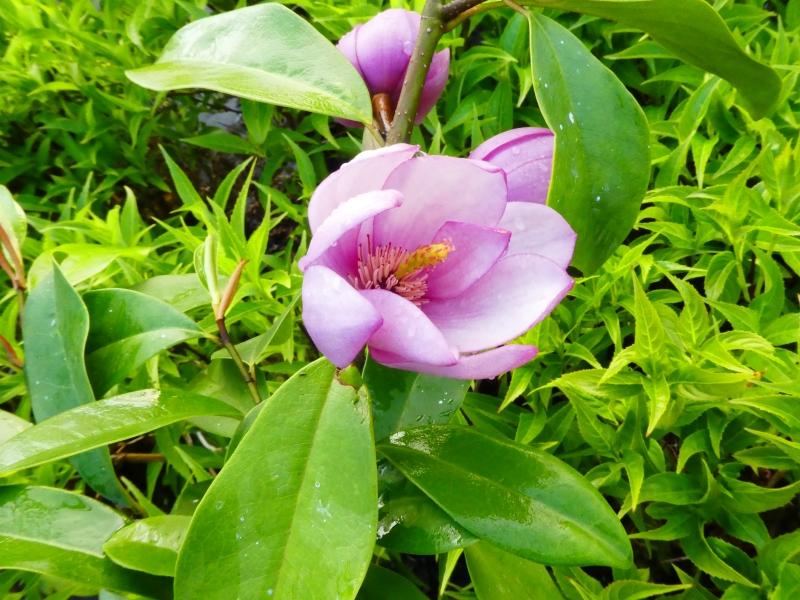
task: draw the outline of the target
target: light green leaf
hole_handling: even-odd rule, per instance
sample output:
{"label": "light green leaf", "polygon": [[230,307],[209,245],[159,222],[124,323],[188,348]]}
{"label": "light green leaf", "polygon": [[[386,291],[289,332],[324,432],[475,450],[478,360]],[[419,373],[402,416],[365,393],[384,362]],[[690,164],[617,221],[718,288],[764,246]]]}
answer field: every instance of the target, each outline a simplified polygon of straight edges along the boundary
{"label": "light green leaf", "polygon": [[31,427],[32,423],[20,418],[14,414],[9,412],[0,410],[0,447],[7,440],[13,437],[22,431]]}
{"label": "light green leaf", "polygon": [[517,555],[546,564],[629,566],[631,549],[624,530],[608,504],[591,485],[569,466],[550,455],[515,443],[488,436],[468,428],[434,425],[396,433],[378,449],[386,458],[457,522],[478,537]]}
{"label": "light green leaf", "polygon": [[193,321],[171,306],[144,293],[123,289],[106,289],[86,293],[83,298],[90,316],[90,324],[86,348],[87,355],[86,360],[95,393],[100,396],[153,356],[177,343],[203,335],[202,331]]}
{"label": "light green leaf", "polygon": [[214,415],[234,417],[241,417],[241,413],[228,404],[204,396],[171,390],[142,390],[79,406],[55,415],[24,431],[0,445],[0,473],[7,473],[68,457],[118,441],[134,437],[172,423],[192,417]]}
{"label": "light green leaf", "polygon": [[546,121],[556,138],[552,179],[547,203],[564,216],[578,235],[573,263],[587,275],[599,268],[625,238],[633,226],[649,180],[649,137],[647,121],[639,105],[612,72],[593,56],[580,40],[556,22],[540,14],[530,14],[531,61],[535,94]]}
{"label": "light green leaf", "polygon": [[371,101],[363,79],[342,54],[323,36],[304,20],[287,8],[277,3],[264,3],[197,20],[181,29],[171,38],[156,64],[125,72],[130,79],[141,86],[159,91],[193,88],[205,88],[247,99],[350,119],[368,124],[372,119]]}
{"label": "light green leaf", "polygon": [[[34,415],[38,422],[75,407],[92,403],[94,398],[84,362],[84,351],[89,327],[87,310],[80,298],[53,262],[39,284],[30,292],[23,316],[23,337],[25,349],[25,375]],[[91,487],[117,503],[127,503],[126,497],[115,475],[107,448],[98,448],[87,453],[73,457],[72,463],[84,479]]]}
{"label": "light green leaf", "polygon": [[712,576],[728,581],[739,583],[748,587],[758,587],[714,552],[705,537],[702,524],[694,533],[681,540],[681,544],[687,556],[698,568]]}
{"label": "light green leaf", "polygon": [[133,593],[152,598],[169,598],[170,581],[122,569],[103,556],[102,544],[124,524],[123,518],[106,506],[92,499],[70,492],[42,487],[7,486],[0,489],[0,569],[14,569],[29,571],[72,582],[88,592],[96,592],[103,588],[125,593]]}
{"label": "light green leaf", "polygon": [[178,559],[175,588],[177,600],[241,598],[239,599],[354,598],[370,563],[376,530],[377,496],[376,474],[368,405],[352,388],[337,382],[334,367],[322,358],[296,373],[268,400],[199,505]]}
{"label": "light green leaf", "polygon": [[192,517],[179,515],[162,515],[138,520],[115,532],[102,548],[106,554],[115,562],[123,567],[156,575],[173,577],[178,553]]}
{"label": "light green leaf", "polygon": [[13,198],[10,192],[4,185],[0,185],[0,225],[9,237],[20,258],[21,256],[20,250],[27,233],[27,219],[25,213],[21,207]]}

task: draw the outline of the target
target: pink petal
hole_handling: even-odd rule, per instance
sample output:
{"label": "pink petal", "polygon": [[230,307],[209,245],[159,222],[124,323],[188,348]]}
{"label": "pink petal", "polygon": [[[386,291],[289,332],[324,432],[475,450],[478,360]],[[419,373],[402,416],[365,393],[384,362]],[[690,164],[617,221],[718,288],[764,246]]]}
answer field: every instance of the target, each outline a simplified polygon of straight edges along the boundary
{"label": "pink petal", "polygon": [[493,227],[499,222],[506,205],[506,191],[505,176],[502,170],[483,162],[444,156],[421,156],[401,163],[388,177],[383,185],[383,189],[396,189],[404,195],[403,205],[395,210],[378,216],[374,221],[374,234],[377,245],[390,243],[411,250],[428,243],[447,220]]}
{"label": "pink petal", "polygon": [[511,237],[510,231],[465,223],[446,222],[433,238],[433,243],[448,242],[453,248],[445,261],[430,270],[427,281],[428,285],[427,298],[449,298],[460,295],[487,272],[505,252]]}
{"label": "pink petal", "polygon": [[458,354],[450,345],[442,334],[417,306],[399,295],[380,289],[360,290],[361,295],[371,303],[383,318],[383,326],[373,333],[368,342],[369,348],[388,352],[405,360],[433,365],[451,365],[457,362]]}
{"label": "pink petal", "polygon": [[359,73],[363,78],[363,73],[359,63],[356,48],[356,41],[358,33],[362,26],[363,25],[358,25],[342,37],[337,44],[337,48],[343,54]]}
{"label": "pink petal", "polygon": [[563,268],[546,258],[536,255],[519,254],[501,258],[487,274],[458,297],[440,300],[432,300],[423,306],[424,311],[442,332],[449,342],[457,347],[460,352],[473,352],[495,347],[519,336],[545,317],[571,289],[573,282]]}
{"label": "pink petal", "polygon": [[508,255],[521,254],[537,254],[548,258],[565,269],[571,261],[577,236],[565,219],[556,211],[544,205],[525,202],[509,202],[498,226],[512,232],[511,240],[508,249]]}
{"label": "pink petal", "polygon": [[302,272],[335,245],[343,253],[354,256],[356,252],[355,235],[348,245],[342,238],[345,234],[359,226],[365,221],[385,211],[401,205],[403,196],[395,190],[377,190],[358,195],[347,200],[335,208],[322,223],[315,232],[310,242],[307,254],[299,260],[299,266]]}
{"label": "pink petal", "polygon": [[416,119],[417,124],[421,123],[439,99],[446,85],[449,75],[450,53],[449,49],[445,49],[435,54],[425,81],[422,92]]}
{"label": "pink petal", "polygon": [[389,367],[457,379],[487,379],[494,378],[505,372],[512,370],[532,360],[537,355],[537,350],[534,346],[520,345],[507,345],[476,354],[462,355],[456,365],[446,366],[434,366],[426,364],[405,361],[387,353],[370,349],[370,354],[373,359]]}
{"label": "pink petal", "polygon": [[309,203],[308,214],[309,224],[313,234],[331,212],[340,204],[357,195],[382,188],[387,177],[397,166],[410,159],[419,151],[419,147],[406,144],[398,144],[361,153],[322,181],[312,196]]}
{"label": "pink petal", "polygon": [[400,9],[390,9],[380,13],[362,25],[356,38],[356,53],[363,76],[372,95],[383,93],[391,94],[405,75],[419,30],[421,17],[418,13]]}
{"label": "pink petal", "polygon": [[325,267],[313,266],[306,269],[302,287],[303,311],[303,320],[309,335],[318,349],[337,367],[342,368],[350,364],[364,346],[371,335],[382,326],[381,315],[372,305],[341,277]]}
{"label": "pink petal", "polygon": [[508,202],[518,201],[542,203],[546,202],[552,170],[554,139],[551,130],[540,128],[517,128],[502,133],[487,140],[471,153],[470,158],[485,160],[504,169],[508,180]]}

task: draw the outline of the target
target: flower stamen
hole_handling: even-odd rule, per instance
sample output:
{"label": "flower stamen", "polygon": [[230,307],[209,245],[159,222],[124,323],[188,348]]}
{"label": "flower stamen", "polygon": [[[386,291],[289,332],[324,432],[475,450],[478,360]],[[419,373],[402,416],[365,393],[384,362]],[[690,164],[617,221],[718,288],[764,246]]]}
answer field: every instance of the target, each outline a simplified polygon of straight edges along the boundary
{"label": "flower stamen", "polygon": [[383,289],[397,294],[420,306],[426,302],[427,280],[430,269],[443,262],[454,248],[450,242],[439,243],[422,246],[410,253],[406,249],[391,245],[373,247],[370,236],[367,236],[366,250],[362,244],[358,245],[356,273],[350,279],[356,289]]}

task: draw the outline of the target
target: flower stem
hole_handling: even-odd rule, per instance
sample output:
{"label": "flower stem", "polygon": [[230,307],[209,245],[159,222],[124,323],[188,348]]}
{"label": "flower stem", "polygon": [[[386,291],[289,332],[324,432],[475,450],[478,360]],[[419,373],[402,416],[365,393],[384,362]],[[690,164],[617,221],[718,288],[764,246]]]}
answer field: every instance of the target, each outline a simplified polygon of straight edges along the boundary
{"label": "flower stem", "polygon": [[463,13],[486,1],[487,0],[453,0],[442,7],[441,13],[443,21],[448,21],[457,17]]}
{"label": "flower stem", "polygon": [[387,145],[395,144],[409,141],[420,102],[422,91],[432,59],[439,41],[444,32],[444,20],[442,14],[442,0],[427,0],[422,13],[420,30],[403,83],[393,122],[387,137]]}

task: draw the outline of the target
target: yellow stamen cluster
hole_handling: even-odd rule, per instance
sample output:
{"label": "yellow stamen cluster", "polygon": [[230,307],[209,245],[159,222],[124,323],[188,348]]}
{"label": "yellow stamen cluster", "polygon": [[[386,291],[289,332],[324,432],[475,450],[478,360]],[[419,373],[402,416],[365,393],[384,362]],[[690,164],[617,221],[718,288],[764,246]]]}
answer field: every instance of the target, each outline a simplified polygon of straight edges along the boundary
{"label": "yellow stamen cluster", "polygon": [[424,268],[434,266],[443,262],[454,249],[452,245],[447,242],[442,242],[419,247],[406,258],[396,269],[395,274],[398,279],[401,279]]}

